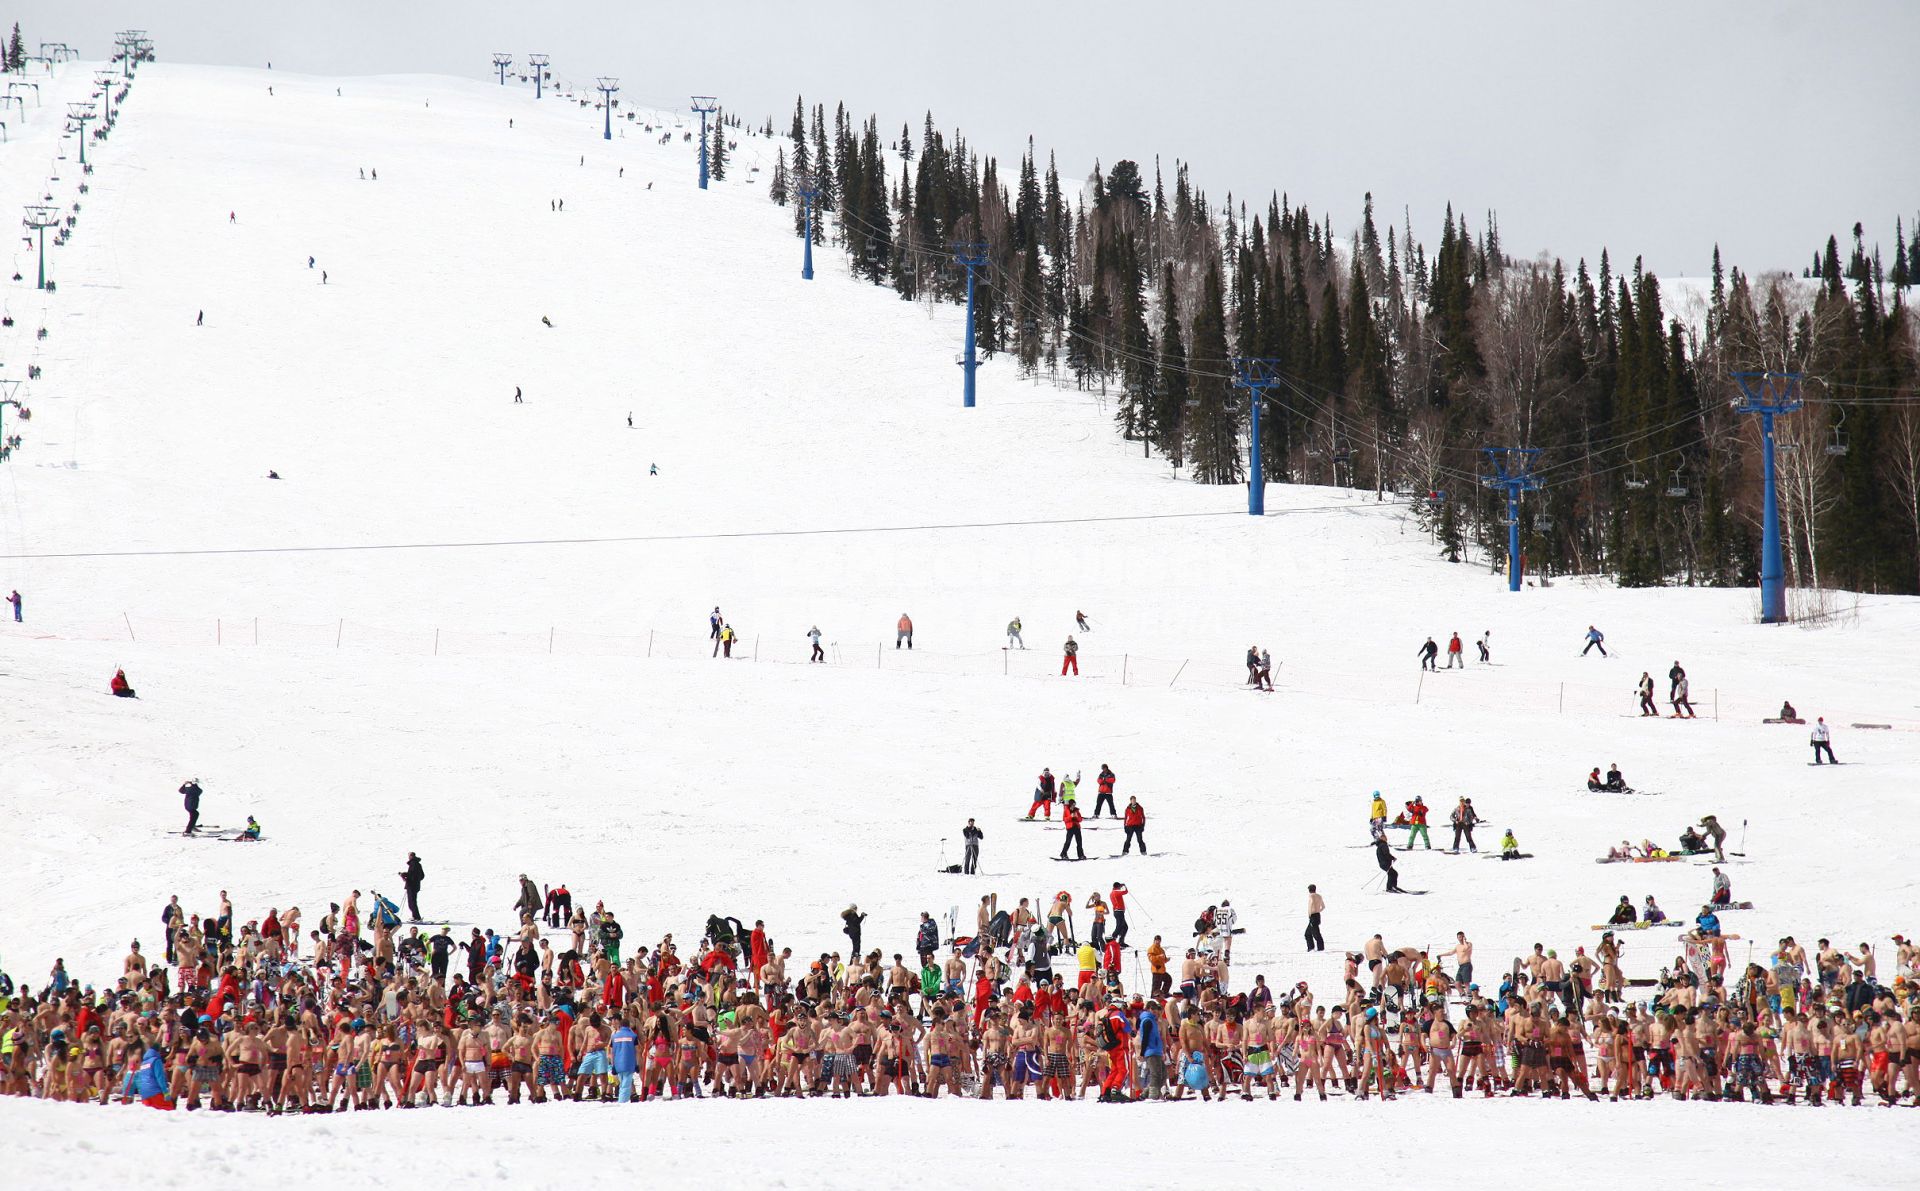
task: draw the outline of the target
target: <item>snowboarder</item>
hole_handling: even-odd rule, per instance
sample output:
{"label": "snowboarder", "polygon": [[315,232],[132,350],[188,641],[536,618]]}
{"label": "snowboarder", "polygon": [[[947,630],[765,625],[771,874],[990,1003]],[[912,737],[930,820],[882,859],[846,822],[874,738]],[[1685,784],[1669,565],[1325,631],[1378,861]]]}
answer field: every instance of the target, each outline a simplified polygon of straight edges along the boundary
{"label": "snowboarder", "polygon": [[1421,660],[1421,669],[1426,670],[1437,670],[1436,659],[1438,652],[1438,647],[1433,638],[1429,637],[1417,652]]}
{"label": "snowboarder", "polygon": [[1490,640],[1491,630],[1487,630],[1476,642],[1479,654],[1479,661],[1483,664],[1490,664]]}
{"label": "snowboarder", "polygon": [[399,874],[402,879],[406,895],[411,921],[418,924],[422,920],[418,905],[418,895],[424,880],[424,868],[416,853],[410,851],[406,866]]}
{"label": "snowboarder", "polygon": [[1501,842],[1501,859],[1506,860],[1513,860],[1522,858],[1516,838],[1511,828],[1504,832]]}
{"label": "snowboarder", "polygon": [[633,417],[631,411],[628,414],[626,419],[628,428],[633,428]]}
{"label": "snowboarder", "polygon": [[1822,753],[1827,761],[1838,765],[1830,746],[1830,730],[1823,717],[1818,717],[1816,723],[1811,732],[1810,742],[1813,750],[1814,764],[1822,764]]}
{"label": "snowboarder", "polygon": [[1090,626],[1085,616],[1084,612],[1077,610],[1075,615],[1076,625],[1081,632],[1090,632]]}
{"label": "snowboarder", "polygon": [[1097,781],[1098,796],[1093,816],[1100,817],[1103,806],[1110,817],[1119,817],[1114,801],[1114,788],[1117,778],[1109,766],[1103,762]]}
{"label": "snowboarder", "polygon": [[1397,870],[1394,865],[1391,848],[1384,838],[1377,838],[1374,845],[1377,864],[1386,876],[1386,892],[1400,893]]}
{"label": "snowboarder", "polygon": [[253,815],[248,814],[246,826],[234,838],[234,842],[256,842],[260,840],[262,828]]}
{"label": "snowboarder", "polygon": [[1660,714],[1654,701],[1654,682],[1648,672],[1643,673],[1637,685],[1641,718],[1652,716],[1657,718]]}
{"label": "snowboarder", "polygon": [[822,635],[816,624],[806,634],[811,644],[810,663],[824,663],[824,653],[821,643]]}
{"label": "snowboarder", "polygon": [[1022,623],[1020,617],[1016,616],[1007,625],[1008,649],[1016,647],[1025,650],[1022,634]]}
{"label": "snowboarder", "polygon": [[1135,796],[1130,798],[1123,819],[1124,838],[1122,855],[1129,854],[1133,844],[1137,839],[1143,856],[1148,854],[1144,840],[1144,827],[1146,820],[1144,809]]}
{"label": "snowboarder", "polygon": [[1380,791],[1376,790],[1372,794],[1369,812],[1369,821],[1370,827],[1376,829],[1375,834],[1381,834],[1377,829],[1383,828],[1387,820],[1387,806]]}
{"label": "snowboarder", "polygon": [[549,328],[554,327],[549,316],[543,315],[541,319],[542,323]]}
{"label": "snowboarder", "polygon": [[14,621],[19,624],[22,620],[22,612],[23,602],[21,596],[17,589],[11,591],[6,601],[11,605]]}
{"label": "snowboarder", "polygon": [[523,393],[521,387],[516,385],[514,397],[514,403],[523,403]]}
{"label": "snowboarder", "polygon": [[1608,655],[1604,645],[1604,635],[1595,626],[1590,625],[1585,636],[1586,644],[1581,653],[1582,658],[1593,649],[1598,648],[1604,658]]}
{"label": "snowboarder", "polygon": [[969,818],[962,834],[964,845],[964,874],[976,874],[981,842],[985,835],[977,826],[974,819]]}
{"label": "snowboarder", "polygon": [[1063,659],[1061,675],[1065,676],[1070,668],[1075,676],[1080,675],[1077,660],[1078,644],[1070,634],[1063,645]]}
{"label": "snowboarder", "polygon": [[850,903],[849,907],[842,912],[843,932],[850,938],[850,952],[855,958],[861,955],[861,925],[867,915],[859,911],[856,904]]}
{"label": "snowboarder", "polygon": [[1731,904],[1731,897],[1730,880],[1722,870],[1716,865],[1712,870],[1712,891],[1709,904],[1715,907],[1725,907]]}
{"label": "snowboarder", "polygon": [[1610,766],[1605,779],[1605,788],[1608,792],[1625,793],[1631,793],[1631,788],[1625,783],[1623,775],[1616,761]]}
{"label": "snowboarder", "polygon": [[1608,925],[1617,926],[1635,924],[1638,920],[1638,915],[1628,896],[1622,894],[1612,914],[1608,920]]}
{"label": "snowboarder", "polygon": [[900,648],[903,643],[910,651],[913,647],[913,624],[908,615],[903,612],[897,621],[896,630],[896,650]]}
{"label": "snowboarder", "polygon": [[1457,667],[1465,669],[1462,642],[1456,630],[1451,635],[1447,651],[1448,659],[1447,668],[1452,669]]}
{"label": "snowboarder", "polygon": [[129,684],[123,669],[117,669],[114,676],[110,681],[110,691],[115,697],[128,698],[137,698],[136,692]]}
{"label": "snowboarder", "polygon": [[188,814],[188,821],[182,835],[196,835],[199,816],[199,806],[203,791],[196,779],[190,778],[180,788],[179,792],[183,795],[184,806]]}
{"label": "snowboarder", "polygon": [[203,326],[204,316],[204,310],[202,309],[196,314],[196,327]]}
{"label": "snowboarder", "polygon": [[1081,829],[1082,816],[1076,805],[1069,801],[1063,808],[1063,823],[1066,836],[1058,859],[1067,860],[1069,847],[1078,850],[1077,860],[1086,860]]}
{"label": "snowboarder", "polygon": [[1604,792],[1606,788],[1598,767],[1594,767],[1590,772],[1587,782],[1587,788],[1592,792]]}
{"label": "snowboarder", "polygon": [[1051,810],[1055,795],[1055,779],[1049,768],[1044,768],[1038,779],[1034,799],[1025,818],[1029,822],[1035,817],[1035,811],[1044,811],[1046,819],[1051,820]]}

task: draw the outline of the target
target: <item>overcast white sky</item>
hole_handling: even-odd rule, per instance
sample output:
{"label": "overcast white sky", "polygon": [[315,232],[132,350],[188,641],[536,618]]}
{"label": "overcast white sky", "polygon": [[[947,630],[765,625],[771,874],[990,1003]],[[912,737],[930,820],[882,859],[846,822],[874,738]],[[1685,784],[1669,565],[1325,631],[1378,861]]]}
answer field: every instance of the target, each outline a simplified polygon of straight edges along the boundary
{"label": "overcast white sky", "polygon": [[492,52],[548,52],[557,77],[619,76],[625,100],[675,107],[697,90],[755,121],[770,113],[783,128],[798,92],[897,128],[931,108],[941,128],[960,127],[980,150],[1014,160],[1029,134],[1058,153],[1063,177],[1082,177],[1094,161],[1183,157],[1213,200],[1231,193],[1261,205],[1277,189],[1351,230],[1369,189],[1384,221],[1410,206],[1417,235],[1433,243],[1447,201],[1473,215],[1497,208],[1506,251],[1596,257],[1602,244],[1665,275],[1704,274],[1716,239],[1730,265],[1799,268],[1830,232],[1844,236],[1858,219],[1891,249],[1894,217],[1920,210],[1920,2],[1916,0],[1611,0],[1595,4],[1538,0],[1265,0],[1193,2],[984,0],[958,5],[862,0],[730,0],[670,5],[648,0],[339,0],[286,4],[255,0],[13,0],[0,19],[20,19],[28,44],[65,40],[87,57],[105,56],[115,29],[144,27],[166,61],[254,65],[321,74],[438,73],[490,78]]}

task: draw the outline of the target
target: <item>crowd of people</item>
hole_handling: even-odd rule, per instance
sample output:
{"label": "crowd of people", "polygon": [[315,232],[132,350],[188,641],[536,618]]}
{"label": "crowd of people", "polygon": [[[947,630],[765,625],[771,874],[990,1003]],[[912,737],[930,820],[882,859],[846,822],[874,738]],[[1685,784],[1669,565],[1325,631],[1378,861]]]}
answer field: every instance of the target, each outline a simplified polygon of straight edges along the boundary
{"label": "crowd of people", "polygon": [[[1741,1099],[1920,1105],[1920,948],[1896,935],[1897,977],[1882,985],[1871,947],[1854,954],[1782,938],[1768,961],[1730,969],[1724,937],[1698,926],[1644,999],[1630,1005],[1615,931],[1568,963],[1540,944],[1489,987],[1473,977],[1473,946],[1462,932],[1446,951],[1388,946],[1378,934],[1346,956],[1342,988],[1320,1001],[1303,980],[1283,990],[1233,969],[1236,914],[1225,898],[1196,919],[1192,941],[1130,943],[1126,886],[1001,910],[996,896],[982,897],[971,932],[947,939],[925,913],[900,951],[861,945],[865,914],[851,905],[841,917],[851,947],[805,960],[775,943],[764,925],[714,915],[691,947],[668,935],[631,951],[615,914],[521,875],[512,932],[422,927],[416,918],[423,867],[411,854],[403,873],[413,925],[389,898],[354,891],[305,931],[297,907],[242,920],[223,890],[215,914],[187,913],[175,897],[163,911],[164,953],[152,956],[134,941],[112,983],[83,984],[58,963],[38,991],[0,977],[0,1093],[60,1100],[277,1113],[584,1100],[901,1095],[1107,1100],[1408,1095]],[[1309,947],[1325,902],[1310,890]]]}

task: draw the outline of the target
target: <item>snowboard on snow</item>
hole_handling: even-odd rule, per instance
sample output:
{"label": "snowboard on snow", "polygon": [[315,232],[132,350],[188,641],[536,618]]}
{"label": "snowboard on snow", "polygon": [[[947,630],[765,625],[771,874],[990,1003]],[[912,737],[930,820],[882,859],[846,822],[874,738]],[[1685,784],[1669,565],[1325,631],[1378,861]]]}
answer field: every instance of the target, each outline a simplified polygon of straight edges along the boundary
{"label": "snowboard on snow", "polygon": [[1594,925],[1591,929],[1601,931],[1617,931],[1640,930],[1658,928],[1679,928],[1684,924],[1679,921],[1669,920],[1657,923],[1640,922],[1621,924],[1606,924]]}

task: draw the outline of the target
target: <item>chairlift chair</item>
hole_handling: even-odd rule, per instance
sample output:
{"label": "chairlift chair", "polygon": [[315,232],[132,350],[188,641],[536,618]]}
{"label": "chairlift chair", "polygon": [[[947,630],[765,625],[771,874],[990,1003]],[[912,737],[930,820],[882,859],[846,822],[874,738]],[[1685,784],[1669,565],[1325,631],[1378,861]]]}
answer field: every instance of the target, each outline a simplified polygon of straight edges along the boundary
{"label": "chairlift chair", "polygon": [[1690,490],[1683,474],[1683,469],[1677,468],[1670,478],[1670,482],[1666,489],[1666,493],[1669,497],[1684,498],[1689,495]]}
{"label": "chairlift chair", "polygon": [[1649,486],[1647,479],[1635,468],[1630,470],[1624,480],[1625,487],[1630,490],[1642,490]]}
{"label": "chairlift chair", "polygon": [[1848,439],[1842,428],[1845,418],[1844,410],[1835,407],[1839,420],[1831,429],[1829,440],[1825,446],[1825,454],[1835,457],[1846,456],[1849,451]]}
{"label": "chairlift chair", "polygon": [[1553,523],[1551,516],[1544,514],[1536,514],[1533,519],[1533,527],[1538,532],[1544,533],[1550,531]]}

